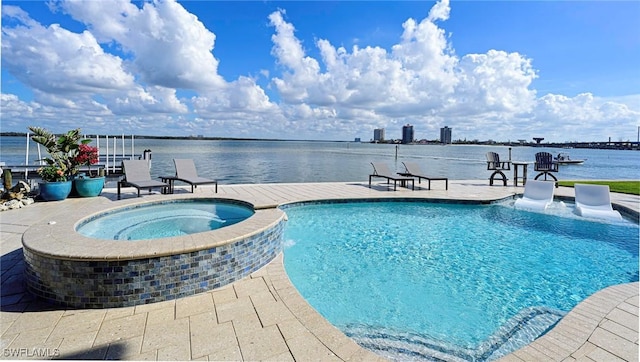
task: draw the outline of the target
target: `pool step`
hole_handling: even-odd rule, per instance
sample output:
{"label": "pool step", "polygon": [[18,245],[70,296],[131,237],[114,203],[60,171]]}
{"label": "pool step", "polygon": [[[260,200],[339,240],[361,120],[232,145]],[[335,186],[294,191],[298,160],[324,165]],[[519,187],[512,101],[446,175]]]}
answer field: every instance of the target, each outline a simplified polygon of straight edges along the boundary
{"label": "pool step", "polygon": [[565,314],[561,311],[545,307],[531,307],[521,311],[476,348],[465,348],[418,334],[394,330],[382,327],[352,324],[341,328],[345,334],[363,347],[391,360],[402,361],[449,361],[453,362],[468,361],[491,361],[506,355],[528,344],[551,329]]}

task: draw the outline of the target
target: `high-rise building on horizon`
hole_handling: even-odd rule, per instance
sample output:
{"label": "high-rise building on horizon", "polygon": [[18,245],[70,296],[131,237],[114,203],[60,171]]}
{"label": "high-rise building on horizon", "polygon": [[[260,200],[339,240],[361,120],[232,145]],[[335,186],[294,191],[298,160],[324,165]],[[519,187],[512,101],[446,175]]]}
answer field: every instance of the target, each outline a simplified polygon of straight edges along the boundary
{"label": "high-rise building on horizon", "polygon": [[440,129],[440,142],[444,144],[451,144],[452,142],[452,129],[447,126],[446,126]]}
{"label": "high-rise building on horizon", "polygon": [[406,125],[402,127],[402,143],[405,144],[412,143],[414,139],[414,133],[413,126],[409,124]]}
{"label": "high-rise building on horizon", "polygon": [[385,132],[384,128],[379,128],[381,129],[374,129],[374,136],[373,140],[376,142],[384,142],[385,138]]}

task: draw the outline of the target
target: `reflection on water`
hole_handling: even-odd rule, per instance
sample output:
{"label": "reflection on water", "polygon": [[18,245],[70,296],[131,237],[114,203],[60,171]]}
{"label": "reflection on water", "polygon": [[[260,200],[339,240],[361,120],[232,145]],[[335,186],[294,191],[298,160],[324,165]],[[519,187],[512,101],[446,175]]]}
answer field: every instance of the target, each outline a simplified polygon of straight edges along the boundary
{"label": "reflection on water", "polygon": [[[514,147],[496,146],[454,145],[398,145],[396,158],[396,145],[342,142],[272,141],[228,141],[135,139],[136,154],[145,149],[152,149],[152,177],[174,174],[173,158],[193,158],[201,176],[216,179],[223,183],[328,182],[332,181],[341,182],[366,180],[372,170],[370,162],[385,162],[398,171],[402,169],[402,161],[409,160],[419,163],[427,175],[444,176],[453,179],[487,179],[491,173],[486,170],[485,154],[489,151],[499,152],[501,159],[508,159],[510,151],[512,160],[533,161],[536,152],[547,151],[556,154],[560,149],[528,147]],[[584,164],[562,166],[557,176],[561,179],[640,179],[640,152],[632,151],[574,149],[569,153],[573,159],[588,159]],[[0,161],[12,165],[25,163],[25,139],[21,137],[1,137],[0,142]],[[30,148],[29,160],[33,161],[39,158],[33,142]],[[529,178],[535,177],[532,165],[529,169]],[[128,154],[131,146],[127,141],[126,145]]]}

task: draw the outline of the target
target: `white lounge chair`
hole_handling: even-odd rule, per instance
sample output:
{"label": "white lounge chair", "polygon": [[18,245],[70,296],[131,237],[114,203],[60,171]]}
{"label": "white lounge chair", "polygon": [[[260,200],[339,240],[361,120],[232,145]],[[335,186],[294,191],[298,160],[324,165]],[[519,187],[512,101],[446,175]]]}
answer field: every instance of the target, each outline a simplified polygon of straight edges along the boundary
{"label": "white lounge chair", "polygon": [[525,186],[525,190],[522,198],[516,200],[514,206],[519,209],[526,209],[530,210],[543,211],[549,207],[552,204],[555,185],[555,182],[549,181],[545,181],[527,180]]}
{"label": "white lounge chair", "polygon": [[173,180],[178,180],[187,183],[191,185],[191,192],[194,193],[194,187],[197,187],[199,185],[211,184],[215,184],[215,190],[216,194],[218,185],[216,180],[205,178],[198,176],[196,168],[193,159],[174,159],[174,163],[176,171],[176,176]]}
{"label": "white lounge chair", "polygon": [[578,215],[589,218],[611,220],[621,220],[622,218],[621,214],[617,211],[613,210],[610,199],[609,185],[575,184],[575,211]]}

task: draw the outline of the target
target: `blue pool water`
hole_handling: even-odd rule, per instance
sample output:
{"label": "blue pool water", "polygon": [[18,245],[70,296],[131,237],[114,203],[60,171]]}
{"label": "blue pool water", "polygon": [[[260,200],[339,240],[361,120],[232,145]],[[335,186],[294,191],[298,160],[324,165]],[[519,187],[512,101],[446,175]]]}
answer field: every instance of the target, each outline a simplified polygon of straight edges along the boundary
{"label": "blue pool water", "polygon": [[111,240],[139,240],[178,236],[214,230],[240,222],[251,216],[254,212],[251,208],[238,204],[207,200],[180,200],[176,201],[147,204],[141,206],[125,208],[93,217],[88,220],[81,222],[77,229],[79,233],[88,237]]}
{"label": "blue pool water", "polygon": [[290,278],[303,297],[328,320],[362,345],[393,359],[461,358],[467,360],[493,360],[529,343],[550,328],[566,313],[591,294],[610,285],[638,281],[638,225],[626,221],[616,224],[586,221],[578,218],[527,212],[503,205],[434,204],[419,202],[362,202],[357,203],[305,205],[285,208],[289,219],[285,232],[285,267]]}

